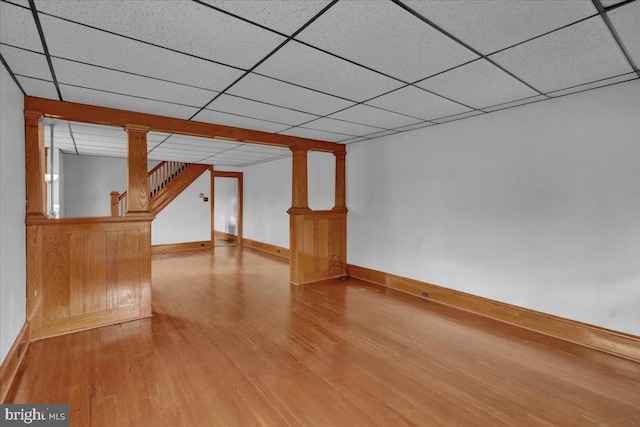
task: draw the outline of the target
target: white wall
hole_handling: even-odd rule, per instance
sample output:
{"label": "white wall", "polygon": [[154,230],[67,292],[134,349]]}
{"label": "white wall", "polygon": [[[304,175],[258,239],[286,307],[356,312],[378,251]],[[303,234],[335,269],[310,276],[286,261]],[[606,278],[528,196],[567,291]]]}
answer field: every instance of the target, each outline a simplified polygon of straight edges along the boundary
{"label": "white wall", "polygon": [[61,157],[65,167],[62,173],[62,187],[65,203],[65,216],[70,217],[110,216],[110,191],[124,192],[127,187],[127,159],[119,158],[66,154]]}
{"label": "white wall", "polygon": [[0,148],[0,275],[0,364],[5,358],[26,320],[26,255],[25,202],[26,198],[25,187],[25,150],[23,105],[23,95],[4,67],[0,65]]}
{"label": "white wall", "polygon": [[211,175],[208,170],[198,178],[157,215],[152,224],[152,245],[204,241],[211,241],[210,202],[203,202],[204,198],[199,197],[200,192],[211,201],[210,183]]}
{"label": "white wall", "polygon": [[220,177],[215,177],[215,194],[214,217],[214,222],[215,230],[237,236],[238,212],[238,179],[234,178]]}
{"label": "white wall", "polygon": [[243,237],[249,239],[287,248],[289,247],[289,216],[286,211],[291,207],[292,175],[292,161],[290,157],[260,164],[243,169],[244,201],[243,220]]}
{"label": "white wall", "polygon": [[348,256],[349,263],[420,280],[532,309],[640,336],[640,134],[640,84],[635,81],[460,121],[350,145],[347,154]]}

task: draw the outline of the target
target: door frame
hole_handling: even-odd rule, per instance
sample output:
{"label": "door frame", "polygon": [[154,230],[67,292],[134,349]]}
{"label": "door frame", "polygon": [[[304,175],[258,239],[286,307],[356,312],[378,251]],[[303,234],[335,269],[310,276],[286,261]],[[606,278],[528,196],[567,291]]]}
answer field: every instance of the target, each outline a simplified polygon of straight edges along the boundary
{"label": "door frame", "polygon": [[211,245],[213,249],[215,246],[215,223],[214,219],[215,203],[215,178],[230,178],[238,180],[238,207],[237,230],[237,244],[242,246],[243,238],[243,172],[231,172],[214,170],[213,166],[210,166],[211,178],[211,201],[210,206],[211,212],[210,216],[211,218]]}

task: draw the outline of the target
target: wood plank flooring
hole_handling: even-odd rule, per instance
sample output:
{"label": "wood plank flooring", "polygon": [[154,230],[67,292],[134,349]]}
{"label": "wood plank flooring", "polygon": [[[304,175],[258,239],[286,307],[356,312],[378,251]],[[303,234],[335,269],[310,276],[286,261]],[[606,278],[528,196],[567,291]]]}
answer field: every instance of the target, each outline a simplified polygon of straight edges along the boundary
{"label": "wood plank flooring", "polygon": [[34,342],[6,403],[70,403],[72,426],[494,426],[638,426],[640,422],[640,365],[398,292],[354,280],[293,287],[288,284],[288,264],[278,258],[236,246],[153,256],[152,318]]}

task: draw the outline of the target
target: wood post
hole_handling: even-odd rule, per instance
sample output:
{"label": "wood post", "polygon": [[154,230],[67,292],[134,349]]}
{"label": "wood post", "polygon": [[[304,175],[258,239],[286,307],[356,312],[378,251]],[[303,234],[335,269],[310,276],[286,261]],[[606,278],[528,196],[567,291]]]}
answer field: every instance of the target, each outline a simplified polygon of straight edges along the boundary
{"label": "wood post", "polygon": [[308,151],[306,148],[296,147],[290,147],[293,154],[292,175],[292,205],[289,211],[294,213],[307,212],[310,210],[308,204],[308,178],[307,155]]}
{"label": "wood post", "polygon": [[111,191],[110,194],[111,216],[115,217],[120,215],[119,208],[119,192],[115,191]]}
{"label": "wood post", "polygon": [[45,169],[44,125],[42,113],[31,111],[25,111],[25,149],[26,173],[27,217],[47,217],[46,200],[47,185],[44,179]]}
{"label": "wood post", "polygon": [[126,215],[140,213],[149,213],[149,187],[147,167],[147,137],[148,127],[127,124],[123,127],[128,134],[128,163],[127,186],[127,200]]}

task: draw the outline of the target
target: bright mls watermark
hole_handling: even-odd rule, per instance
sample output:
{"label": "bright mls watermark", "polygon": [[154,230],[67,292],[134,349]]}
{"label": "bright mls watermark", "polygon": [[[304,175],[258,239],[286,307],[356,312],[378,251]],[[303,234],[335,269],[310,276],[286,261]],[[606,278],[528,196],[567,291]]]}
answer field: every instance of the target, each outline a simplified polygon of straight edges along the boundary
{"label": "bright mls watermark", "polygon": [[67,427],[70,425],[69,418],[69,404],[39,404],[35,405],[29,404],[8,404],[6,405],[0,405],[0,421],[2,426],[19,426],[30,425],[42,427]]}

